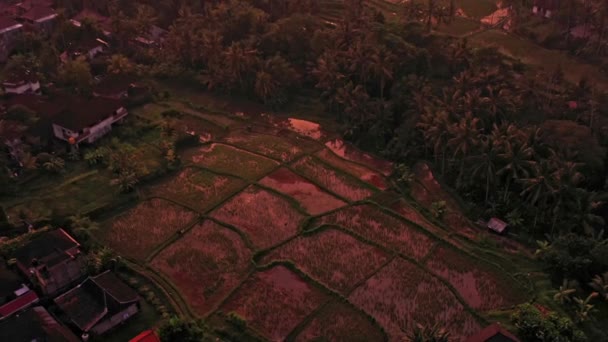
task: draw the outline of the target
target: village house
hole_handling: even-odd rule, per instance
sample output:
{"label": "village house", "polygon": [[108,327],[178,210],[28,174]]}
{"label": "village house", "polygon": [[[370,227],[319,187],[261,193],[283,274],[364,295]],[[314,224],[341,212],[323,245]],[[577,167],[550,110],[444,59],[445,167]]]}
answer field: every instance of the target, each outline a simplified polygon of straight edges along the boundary
{"label": "village house", "polygon": [[89,61],[93,59],[97,56],[105,51],[109,46],[107,42],[101,39],[98,38],[94,39],[90,39],[76,43],[61,54],[61,60],[64,62],[75,59],[79,57],[83,56]]}
{"label": "village house", "polygon": [[86,8],[69,20],[73,25],[77,27],[81,27],[83,22],[88,20],[94,24],[98,28],[99,28],[106,38],[111,37],[112,25],[111,19],[98,13],[95,11]]}
{"label": "village house", "polygon": [[19,270],[45,295],[52,296],[60,291],[70,287],[84,276],[84,257],[81,252],[79,243],[75,240],[63,229],[58,229],[41,234],[19,249],[14,254]]}
{"label": "village house", "polygon": [[465,342],[520,342],[518,338],[511,333],[505,329],[498,323],[495,323],[488,326],[476,334],[468,338]]}
{"label": "village house", "polygon": [[532,7],[532,12],[537,15],[544,16],[545,18],[549,18],[558,10],[559,6],[559,0],[534,0],[533,9]]}
{"label": "village house", "polygon": [[41,89],[40,84],[38,77],[34,73],[29,70],[22,70],[22,71],[10,73],[5,79],[3,83],[3,87],[5,94],[30,94],[28,93],[40,94]]}
{"label": "village house", "polygon": [[63,112],[55,117],[52,124],[54,136],[59,139],[75,144],[83,143],[92,143],[112,130],[113,125],[121,122],[129,114],[121,101],[97,97],[90,99],[72,99]]}
{"label": "village house", "polygon": [[46,34],[50,34],[54,28],[56,20],[58,16],[56,11],[50,7],[46,6],[34,5],[22,14],[19,16],[19,20],[23,23],[37,30]]}
{"label": "village house", "polygon": [[505,233],[508,226],[509,225],[505,222],[499,219],[494,217],[489,220],[487,224],[487,227],[489,230],[499,234],[503,234]]}
{"label": "village house", "polygon": [[23,279],[17,274],[6,267],[4,260],[0,260],[0,321],[4,320],[12,315],[25,309],[36,303],[39,299],[36,293],[27,286],[24,283]]}
{"label": "village house", "polygon": [[149,30],[147,35],[137,37],[132,41],[136,44],[134,45],[145,48],[158,48],[162,46],[167,35],[169,32],[155,25],[152,25]]}
{"label": "village house", "polygon": [[23,25],[11,18],[6,16],[0,16],[0,62],[3,62],[7,60],[18,39],[22,33]]}
{"label": "village house", "polygon": [[38,306],[29,309],[5,320],[0,322],[0,336],[2,341],[36,342],[40,342],[44,341],[49,342],[78,342],[80,341],[71,331],[61,324],[42,306]]}
{"label": "village house", "polygon": [[54,300],[63,314],[62,318],[81,333],[85,339],[89,334],[101,335],[124,322],[139,312],[139,296],[135,291],[123,282],[113,272],[107,271],[99,275],[87,279],[82,283]]}

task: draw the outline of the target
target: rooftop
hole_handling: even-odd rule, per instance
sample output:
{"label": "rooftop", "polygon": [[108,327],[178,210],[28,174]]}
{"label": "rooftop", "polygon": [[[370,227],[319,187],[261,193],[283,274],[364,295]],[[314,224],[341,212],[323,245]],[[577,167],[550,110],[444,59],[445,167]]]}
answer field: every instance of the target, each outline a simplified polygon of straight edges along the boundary
{"label": "rooftop", "polygon": [[85,128],[93,125],[112,115],[117,110],[124,106],[123,102],[118,100],[99,98],[84,99],[82,98],[74,98],[69,100],[64,110],[54,118],[53,122],[58,125],[73,131],[77,132]]}
{"label": "rooftop", "polygon": [[0,335],[3,341],[36,341],[59,342],[76,342],[80,340],[65,327],[58,322],[42,307],[34,307],[8,319],[0,323]]}
{"label": "rooftop", "polygon": [[130,342],[160,342],[159,338],[153,330],[146,330],[141,333],[129,341]]}
{"label": "rooftop", "polygon": [[59,307],[79,329],[85,332],[91,329],[107,314],[112,314],[118,312],[121,304],[128,304],[138,301],[138,296],[136,292],[125,284],[110,271],[107,271],[95,277],[90,277],[81,284],[55,299],[55,302]]}
{"label": "rooftop", "polygon": [[42,22],[50,20],[57,17],[57,12],[50,7],[37,5],[34,5],[26,12],[19,17],[32,22]]}
{"label": "rooftop", "polygon": [[24,246],[15,252],[15,257],[22,266],[27,268],[31,266],[33,260],[37,260],[50,266],[57,264],[67,259],[72,257],[65,252],[71,249],[80,246],[78,242],[73,239],[69,234],[62,229],[58,229],[41,234],[32,240]]}
{"label": "rooftop", "polygon": [[19,23],[13,19],[9,17],[4,16],[0,16],[0,34],[17,29],[22,27],[23,25]]}
{"label": "rooftop", "polygon": [[518,338],[505,329],[498,323],[495,323],[488,326],[475,335],[468,338],[465,342],[520,342]]}

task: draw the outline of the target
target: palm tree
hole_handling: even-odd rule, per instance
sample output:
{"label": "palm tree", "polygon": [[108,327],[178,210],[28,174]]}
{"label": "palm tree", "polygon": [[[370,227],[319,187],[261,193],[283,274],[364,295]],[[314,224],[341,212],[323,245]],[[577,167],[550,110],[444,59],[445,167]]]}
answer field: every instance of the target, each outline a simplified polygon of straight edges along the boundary
{"label": "palm tree", "polygon": [[594,304],[590,304],[591,300],[598,296],[598,292],[593,292],[584,299],[577,297],[574,298],[575,308],[575,318],[578,323],[582,323],[587,321],[591,319],[591,314],[595,311]]}
{"label": "palm tree", "polygon": [[462,177],[464,173],[465,158],[479,145],[480,128],[478,128],[479,118],[473,117],[472,112],[468,112],[458,122],[448,127],[451,137],[448,141],[448,145],[454,149],[453,154],[454,158],[460,158],[461,162],[458,178],[457,185],[458,187],[462,181]]}
{"label": "palm tree", "polygon": [[603,299],[608,301],[608,272],[607,272],[600,275],[596,275],[589,284],[594,290],[598,292],[598,293]]}
{"label": "palm tree", "polygon": [[449,116],[447,112],[443,111],[434,111],[427,109],[421,116],[419,121],[416,126],[417,128],[421,130],[426,144],[433,147],[433,153],[436,163],[440,155],[442,159],[441,166],[441,171],[443,175],[445,172],[446,151],[448,147],[449,131]]}
{"label": "palm tree", "polygon": [[256,63],[257,55],[257,50],[246,46],[243,43],[239,42],[231,45],[225,50],[224,54],[227,70],[231,78],[231,83],[238,83],[242,87],[245,81],[244,77],[244,73],[252,68],[252,66]]}
{"label": "palm tree", "polygon": [[384,93],[386,82],[393,79],[393,73],[392,69],[395,60],[395,56],[389,52],[381,50],[373,54],[372,54],[369,66],[372,75],[378,79],[380,84],[380,95],[381,99],[384,99]]}
{"label": "palm tree", "polygon": [[53,156],[53,157],[43,164],[43,168],[48,171],[54,173],[59,173],[64,170],[65,166],[65,161],[61,158]]}
{"label": "palm tree", "polygon": [[497,173],[497,163],[499,156],[496,146],[491,138],[486,136],[481,138],[481,153],[477,155],[472,156],[469,158],[473,165],[471,176],[474,178],[480,177],[485,179],[485,202],[488,204],[490,187],[495,184],[495,177]]}
{"label": "palm tree", "polygon": [[568,279],[564,279],[562,284],[559,288],[558,292],[554,295],[554,299],[563,305],[564,304],[568,302],[568,303],[572,301],[572,296],[575,292],[576,294],[576,289],[572,288],[571,283]]}
{"label": "palm tree", "polygon": [[535,161],[531,160],[533,154],[533,150],[525,142],[520,144],[514,145],[510,143],[504,143],[502,146],[504,151],[497,156],[505,163],[503,167],[498,170],[497,175],[506,178],[505,190],[504,191],[503,200],[508,204],[508,196],[512,182],[517,182],[521,179],[530,177],[530,171],[534,166]]}
{"label": "palm tree", "polygon": [[603,217],[595,214],[594,211],[600,206],[601,202],[598,193],[594,192],[590,192],[581,188],[577,188],[571,193],[571,197],[568,200],[565,211],[568,213],[568,219],[571,227],[582,227],[583,232],[589,236],[593,236],[595,231],[595,227],[604,225],[605,223]]}
{"label": "palm tree", "polygon": [[554,176],[555,168],[550,160],[544,159],[534,165],[531,177],[520,179],[519,181],[524,188],[521,192],[519,196],[525,196],[525,199],[528,203],[536,208],[535,213],[534,226],[532,227],[536,228],[539,211],[544,212],[548,205],[549,201],[553,199],[556,193],[558,186],[556,186]]}

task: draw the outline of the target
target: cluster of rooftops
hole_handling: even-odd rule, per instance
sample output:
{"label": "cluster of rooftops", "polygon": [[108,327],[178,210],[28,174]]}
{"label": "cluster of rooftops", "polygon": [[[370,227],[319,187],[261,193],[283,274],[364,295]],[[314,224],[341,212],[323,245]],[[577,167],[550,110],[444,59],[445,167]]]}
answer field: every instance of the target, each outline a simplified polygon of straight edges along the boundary
{"label": "cluster of rooftops", "polygon": [[[63,229],[57,229],[42,233],[14,252],[14,270],[8,267],[4,262],[0,264],[0,335],[3,341],[75,341],[86,340],[92,335],[103,335],[120,325],[139,312],[140,298],[136,291],[126,284],[113,272],[109,270],[94,276],[87,276],[84,270],[85,256],[82,252],[80,244]],[[146,331],[130,341],[158,341],[154,332]],[[49,310],[40,304],[48,301]]]}

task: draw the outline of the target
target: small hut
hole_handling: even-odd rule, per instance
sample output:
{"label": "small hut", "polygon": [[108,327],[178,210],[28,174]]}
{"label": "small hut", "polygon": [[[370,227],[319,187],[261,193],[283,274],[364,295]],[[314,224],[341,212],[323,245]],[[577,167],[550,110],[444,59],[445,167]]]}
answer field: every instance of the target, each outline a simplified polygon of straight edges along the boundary
{"label": "small hut", "polygon": [[486,225],[488,229],[496,233],[500,234],[504,234],[504,231],[505,233],[508,226],[508,224],[507,223],[497,218],[493,217],[488,221],[487,225]]}

